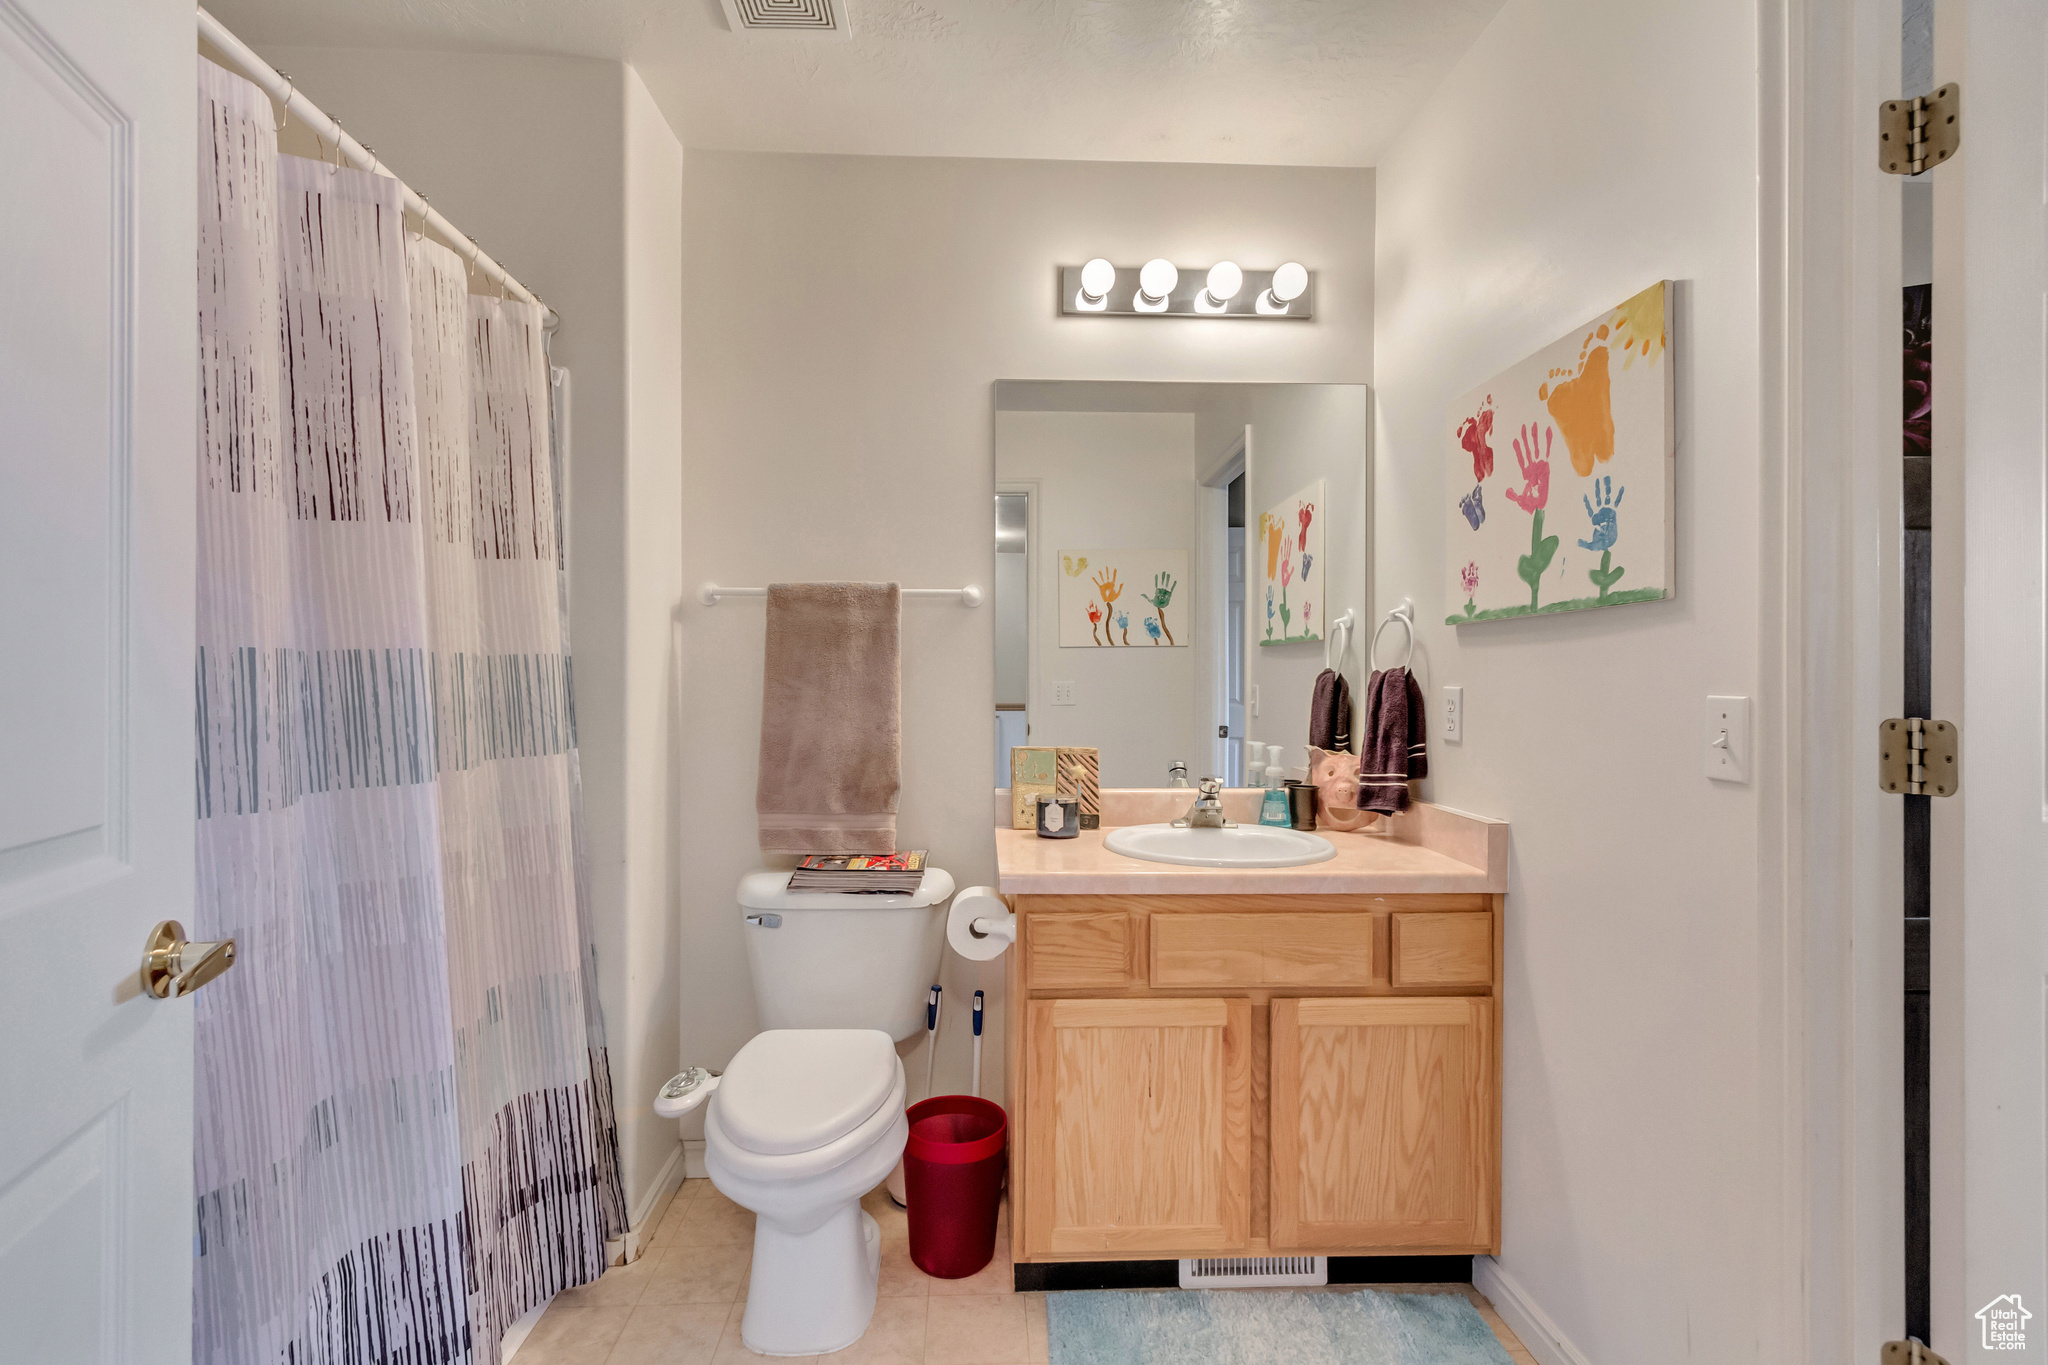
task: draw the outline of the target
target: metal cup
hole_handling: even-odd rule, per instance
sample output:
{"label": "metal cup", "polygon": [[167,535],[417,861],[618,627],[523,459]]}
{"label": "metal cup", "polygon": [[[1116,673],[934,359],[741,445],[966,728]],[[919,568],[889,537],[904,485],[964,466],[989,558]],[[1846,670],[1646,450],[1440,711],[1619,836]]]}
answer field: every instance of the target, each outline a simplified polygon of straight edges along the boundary
{"label": "metal cup", "polygon": [[1289,805],[1291,828],[1303,831],[1313,831],[1317,828],[1316,819],[1318,789],[1310,783],[1290,780],[1286,783],[1286,793]]}

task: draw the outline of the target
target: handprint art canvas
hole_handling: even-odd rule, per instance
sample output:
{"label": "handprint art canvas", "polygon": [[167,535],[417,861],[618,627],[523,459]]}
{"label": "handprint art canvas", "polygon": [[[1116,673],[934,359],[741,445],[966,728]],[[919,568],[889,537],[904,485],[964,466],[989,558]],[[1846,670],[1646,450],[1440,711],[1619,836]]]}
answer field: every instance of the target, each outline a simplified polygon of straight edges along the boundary
{"label": "handprint art canvas", "polygon": [[1188,648],[1193,594],[1188,582],[1188,553],[1185,549],[1129,550],[1067,550],[1059,553],[1059,642],[1061,648]]}
{"label": "handprint art canvas", "polygon": [[1319,480],[1278,503],[1260,516],[1250,550],[1260,574],[1252,606],[1254,639],[1262,646],[1322,639],[1327,566],[1324,555],[1325,481]]}
{"label": "handprint art canvas", "polygon": [[1675,594],[1674,385],[1668,334],[1670,282],[1649,287],[1475,389],[1454,406],[1448,425],[1447,568],[1450,625],[1662,600]]}

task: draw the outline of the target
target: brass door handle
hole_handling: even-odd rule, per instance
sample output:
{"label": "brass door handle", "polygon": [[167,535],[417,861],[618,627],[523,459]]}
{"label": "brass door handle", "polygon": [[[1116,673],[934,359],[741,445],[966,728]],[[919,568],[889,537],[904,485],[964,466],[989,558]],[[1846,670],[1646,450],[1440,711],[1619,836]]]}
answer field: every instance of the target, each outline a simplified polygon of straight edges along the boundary
{"label": "brass door handle", "polygon": [[194,942],[187,940],[179,921],[165,920],[156,926],[147,940],[140,974],[142,987],[150,995],[160,999],[173,999],[189,994],[234,966],[237,942],[231,938],[215,942]]}

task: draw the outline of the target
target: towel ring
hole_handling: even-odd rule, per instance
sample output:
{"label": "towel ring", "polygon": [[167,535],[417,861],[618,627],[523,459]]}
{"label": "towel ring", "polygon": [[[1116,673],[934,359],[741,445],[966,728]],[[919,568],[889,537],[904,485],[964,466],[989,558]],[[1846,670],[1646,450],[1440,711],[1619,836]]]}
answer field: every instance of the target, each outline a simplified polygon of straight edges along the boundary
{"label": "towel ring", "polygon": [[[1325,638],[1325,669],[1341,670],[1352,642],[1352,637],[1355,630],[1356,610],[1347,608],[1345,612],[1330,622]],[[1332,639],[1340,637],[1342,642],[1336,650],[1333,662],[1330,646]]]}
{"label": "towel ring", "polygon": [[1398,622],[1403,626],[1407,634],[1407,650],[1398,667],[1407,668],[1412,661],[1415,645],[1412,603],[1404,598],[1402,605],[1388,612],[1376,630],[1369,649],[1369,662],[1373,672],[1381,671],[1377,659],[1377,650],[1379,639],[1387,627]]}

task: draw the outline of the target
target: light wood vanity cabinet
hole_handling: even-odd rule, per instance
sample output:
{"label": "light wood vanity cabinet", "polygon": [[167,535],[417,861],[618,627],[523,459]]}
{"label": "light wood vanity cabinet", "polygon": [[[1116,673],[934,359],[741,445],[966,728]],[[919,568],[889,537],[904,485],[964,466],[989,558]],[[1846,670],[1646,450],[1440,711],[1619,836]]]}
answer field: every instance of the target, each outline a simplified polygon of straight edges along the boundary
{"label": "light wood vanity cabinet", "polygon": [[1189,1247],[1212,1252],[1243,1246],[1249,1236],[1250,1104],[1250,1001],[1243,999],[1198,998],[1121,1000],[1063,999],[1030,1003],[1026,1161],[1038,1178],[1025,1190],[1026,1216],[1036,1251],[1138,1258]]}
{"label": "light wood vanity cabinet", "polygon": [[1395,1249],[1492,1247],[1495,1178],[1492,1002],[1486,998],[1277,999],[1271,1002],[1272,1166],[1270,1240],[1276,1249],[1328,1251],[1364,1247]]}
{"label": "light wood vanity cabinet", "polygon": [[1227,1254],[1466,1254],[1498,1250],[1500,897],[1489,895],[1389,896],[1020,896],[1010,898],[1021,919],[1017,950],[1009,955],[1011,1018],[1013,1253],[1018,1261],[1140,1259]]}

